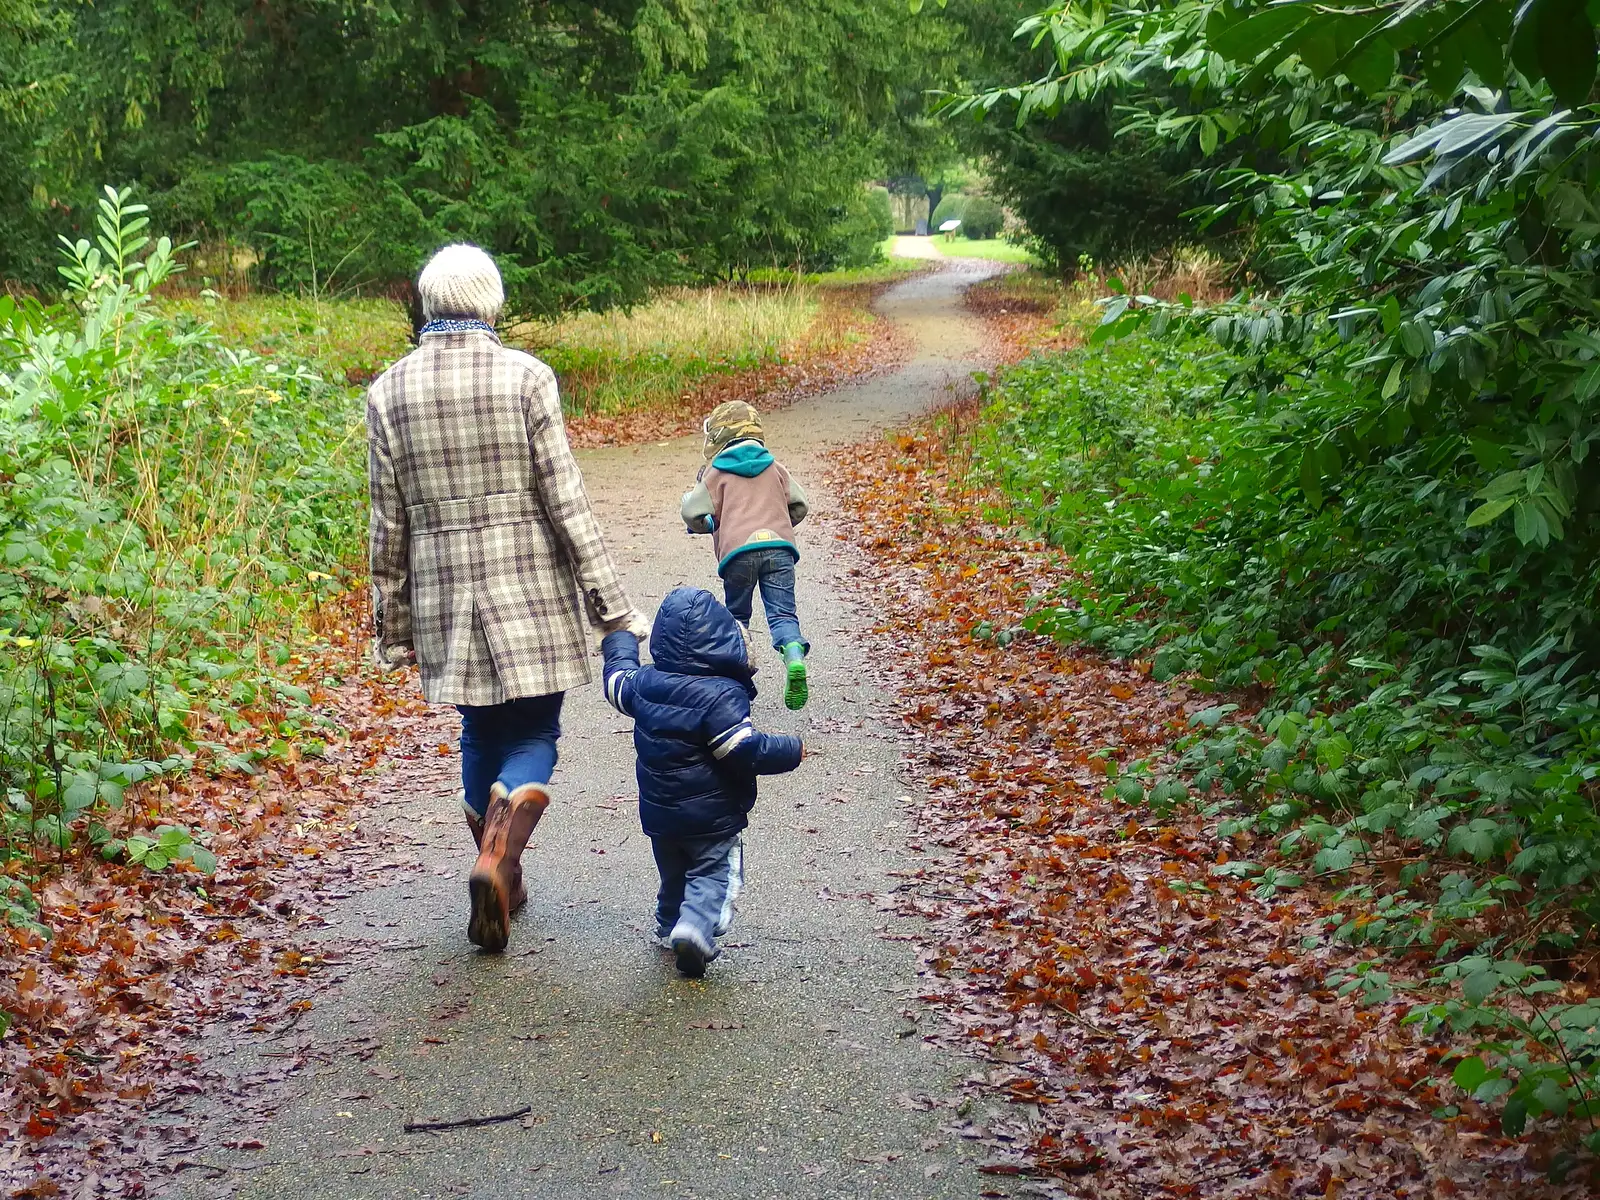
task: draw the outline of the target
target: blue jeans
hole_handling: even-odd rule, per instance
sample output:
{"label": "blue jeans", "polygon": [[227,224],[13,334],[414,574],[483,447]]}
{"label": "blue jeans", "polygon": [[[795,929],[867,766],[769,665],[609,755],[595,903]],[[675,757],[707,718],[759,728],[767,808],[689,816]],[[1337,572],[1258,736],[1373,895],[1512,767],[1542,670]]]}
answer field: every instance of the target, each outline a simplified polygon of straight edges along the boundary
{"label": "blue jeans", "polygon": [[678,926],[688,926],[707,951],[714,951],[716,938],[726,933],[734,916],[734,903],[743,885],[742,833],[727,838],[656,838],[650,839],[660,878],[656,914],[657,936],[668,937]]}
{"label": "blue jeans", "polygon": [[557,760],[557,741],[560,735],[560,718],[564,693],[522,698],[491,706],[457,706],[462,717],[461,752],[465,803],[481,818],[486,814],[491,786],[498,780],[511,791],[526,783],[548,784]]}
{"label": "blue jeans", "polygon": [[767,548],[747,551],[733,558],[724,570],[725,605],[740,623],[748,626],[752,616],[754,595],[759,585],[765,616],[774,647],[780,650],[789,642],[799,642],[809,651],[810,645],[802,636],[798,620],[795,593],[795,561],[792,552],[779,548]]}

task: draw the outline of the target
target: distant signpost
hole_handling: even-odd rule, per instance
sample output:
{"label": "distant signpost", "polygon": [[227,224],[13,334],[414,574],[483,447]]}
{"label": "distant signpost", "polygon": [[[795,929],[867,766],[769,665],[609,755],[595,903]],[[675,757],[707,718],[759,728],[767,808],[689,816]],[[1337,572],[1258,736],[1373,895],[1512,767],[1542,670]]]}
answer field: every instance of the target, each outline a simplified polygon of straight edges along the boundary
{"label": "distant signpost", "polygon": [[940,224],[938,228],[939,232],[945,235],[948,241],[956,230],[960,228],[962,221],[959,219],[950,219]]}

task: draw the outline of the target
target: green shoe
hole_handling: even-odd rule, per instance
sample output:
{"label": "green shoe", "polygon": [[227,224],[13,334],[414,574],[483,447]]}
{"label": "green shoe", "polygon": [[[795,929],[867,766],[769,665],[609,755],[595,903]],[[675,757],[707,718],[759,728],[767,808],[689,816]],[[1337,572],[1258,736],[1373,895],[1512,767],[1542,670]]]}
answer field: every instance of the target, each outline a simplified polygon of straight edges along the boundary
{"label": "green shoe", "polygon": [[789,642],[782,649],[786,668],[786,684],[784,698],[786,706],[792,710],[802,709],[807,702],[809,695],[807,672],[805,661],[805,646],[799,642]]}

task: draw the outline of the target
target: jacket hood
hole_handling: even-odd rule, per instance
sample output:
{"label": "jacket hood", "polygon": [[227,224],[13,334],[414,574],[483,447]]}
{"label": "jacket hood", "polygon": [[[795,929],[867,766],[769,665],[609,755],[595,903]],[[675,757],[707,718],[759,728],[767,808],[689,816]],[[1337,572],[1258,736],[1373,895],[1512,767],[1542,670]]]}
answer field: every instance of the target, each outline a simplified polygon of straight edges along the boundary
{"label": "jacket hood", "polygon": [[774,457],[761,442],[754,440],[743,440],[725,448],[713,458],[712,465],[722,471],[746,477],[757,477],[775,462]]}
{"label": "jacket hood", "polygon": [[744,683],[753,695],[752,670],[747,657],[745,639],[738,623],[725,606],[704,589],[680,586],[666,597],[656,615],[650,639],[652,661],[658,670],[676,674],[726,677]]}

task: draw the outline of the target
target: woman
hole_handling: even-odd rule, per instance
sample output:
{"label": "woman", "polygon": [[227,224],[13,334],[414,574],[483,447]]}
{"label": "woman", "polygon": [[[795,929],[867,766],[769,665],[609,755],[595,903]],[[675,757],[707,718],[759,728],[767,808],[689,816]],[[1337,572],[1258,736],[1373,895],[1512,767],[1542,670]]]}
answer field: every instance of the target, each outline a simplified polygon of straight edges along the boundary
{"label": "woman", "polygon": [[371,570],[375,597],[376,658],[387,669],[418,663],[427,702],[457,705],[462,715],[461,753],[466,820],[481,851],[470,876],[469,940],[491,952],[505,948],[510,914],[526,900],[519,857],[549,802],[563,693],[592,679],[586,624],[603,633],[625,628],[647,632],[625,592],[594,516],[564,430],[555,376],[542,361],[502,346],[493,328],[504,302],[501,278],[492,258],[475,246],[451,244],[432,257],[417,281],[424,322],[416,348],[373,383],[368,396]]}

